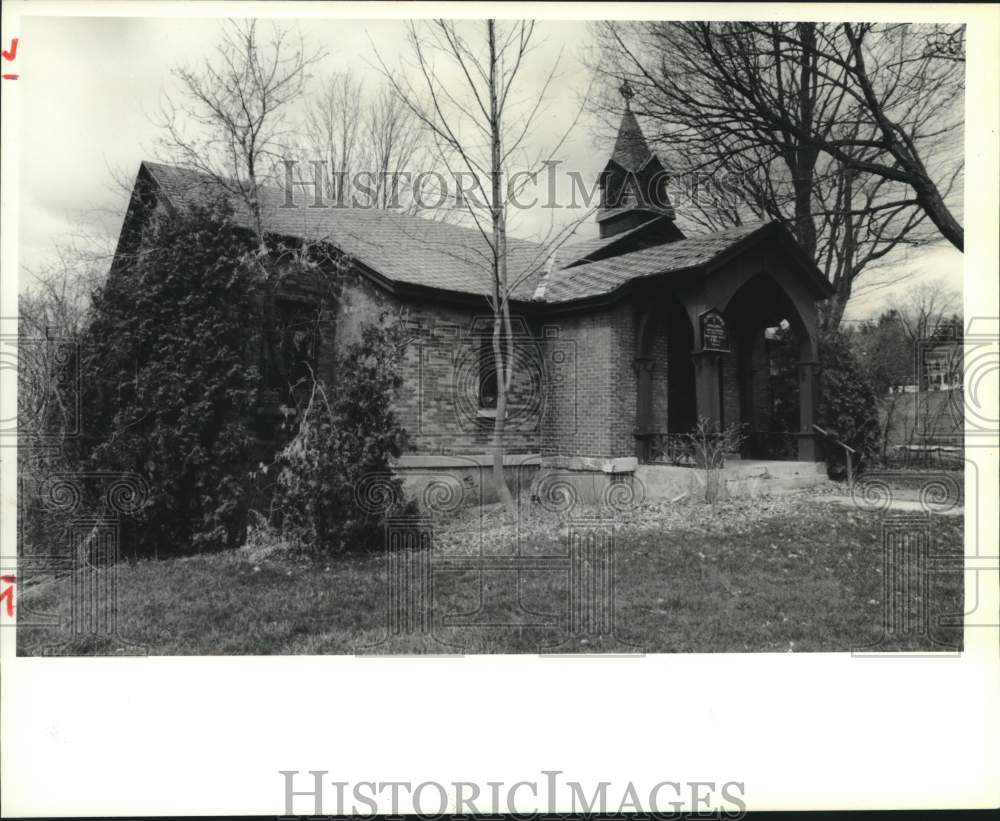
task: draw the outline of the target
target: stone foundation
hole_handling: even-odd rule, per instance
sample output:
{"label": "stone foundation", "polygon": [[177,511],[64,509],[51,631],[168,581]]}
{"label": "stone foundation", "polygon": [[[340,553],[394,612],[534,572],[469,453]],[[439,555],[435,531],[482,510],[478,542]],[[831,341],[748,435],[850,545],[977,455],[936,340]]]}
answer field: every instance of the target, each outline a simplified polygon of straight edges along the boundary
{"label": "stone foundation", "polygon": [[[543,460],[538,454],[508,454],[504,461],[505,476],[513,496],[528,493],[532,501],[555,513],[567,513],[574,507],[607,508],[609,513],[626,512],[633,504],[705,499],[706,472],[702,469],[661,464],[639,465],[635,457],[604,459],[589,457],[547,457]],[[464,455],[409,455],[400,458],[394,466],[395,473],[402,479],[405,496],[426,512],[447,513],[471,505],[499,502],[492,480],[492,454],[469,454]],[[739,460],[735,458],[717,473],[718,499],[787,493],[826,483],[826,464],[818,462]]]}
{"label": "stone foundation", "polygon": [[[623,509],[638,503],[705,499],[707,479],[705,469],[668,465],[638,465],[635,457],[601,460],[582,457],[571,457],[563,459],[545,459],[535,479],[532,492],[545,506],[557,509],[570,503],[588,506],[607,507],[611,510]],[[734,459],[715,474],[720,499],[792,492],[825,483],[827,479],[825,463],[819,462],[779,461],[758,461]]]}
{"label": "stone foundation", "polygon": [[[394,465],[394,471],[402,480],[406,498],[415,502],[423,511],[445,513],[475,504],[491,504],[499,501],[492,479],[492,454],[407,455],[400,457]],[[507,454],[504,459],[504,471],[508,486],[515,496],[531,487],[539,468],[540,458],[538,454]]]}

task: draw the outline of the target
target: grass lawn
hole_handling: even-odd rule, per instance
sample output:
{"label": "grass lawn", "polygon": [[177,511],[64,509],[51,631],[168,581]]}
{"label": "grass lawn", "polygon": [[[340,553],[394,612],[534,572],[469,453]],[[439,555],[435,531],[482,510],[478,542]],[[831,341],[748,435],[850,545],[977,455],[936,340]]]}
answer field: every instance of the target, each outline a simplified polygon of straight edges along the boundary
{"label": "grass lawn", "polygon": [[[145,561],[117,566],[119,635],[149,654],[341,654],[359,652],[443,653],[534,653],[557,646],[560,652],[622,651],[645,652],[849,651],[855,649],[944,651],[961,647],[961,627],[937,627],[937,616],[964,612],[961,572],[929,572],[925,596],[909,605],[930,614],[931,633],[883,637],[883,515],[823,503],[816,495],[797,495],[716,504],[646,505],[620,523],[616,544],[615,643],[567,630],[568,572],[556,559],[554,569],[476,571],[437,566],[433,574],[433,630],[379,644],[387,633],[386,558],[382,554],[318,559],[258,548],[162,561]],[[534,506],[527,509],[518,528],[504,523],[497,509],[472,509],[435,526],[434,555],[454,558],[511,555],[541,559],[566,555],[566,523]],[[103,636],[72,639],[70,629],[71,578],[23,578],[19,612],[56,616],[61,627],[19,627],[19,655],[117,653],[119,645]],[[963,517],[934,516],[908,526],[929,533],[931,556],[950,556],[961,566]]]}

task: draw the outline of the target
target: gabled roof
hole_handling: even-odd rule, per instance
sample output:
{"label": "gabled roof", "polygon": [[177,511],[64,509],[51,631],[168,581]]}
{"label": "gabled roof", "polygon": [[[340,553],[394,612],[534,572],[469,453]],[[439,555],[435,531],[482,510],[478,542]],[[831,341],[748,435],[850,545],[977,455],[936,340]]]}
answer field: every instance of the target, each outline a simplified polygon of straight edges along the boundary
{"label": "gabled roof", "polygon": [[691,272],[721,263],[727,258],[770,236],[784,244],[804,268],[812,291],[818,297],[830,296],[832,289],[828,282],[781,225],[776,222],[758,222],[663,244],[592,262],[554,270],[547,275],[544,282],[545,300],[550,303],[568,302],[612,294],[631,281],[653,276]]}
{"label": "gabled roof", "polygon": [[589,257],[627,238],[631,237],[649,227],[651,223],[658,219],[657,215],[650,214],[650,218],[646,221],[635,227],[617,234],[606,237],[596,237],[572,240],[561,245],[555,253],[556,267],[562,268],[571,266],[585,260]]}
{"label": "gabled roof", "polygon": [[[261,193],[264,218],[272,235],[328,242],[362,265],[374,278],[390,288],[398,284],[457,294],[482,296],[491,292],[491,257],[488,243],[477,229],[443,223],[391,211],[363,208],[308,208],[309,198],[297,192],[298,208],[283,208],[284,192],[264,188]],[[514,301],[545,303],[569,303],[610,296],[632,280],[713,266],[764,238],[773,237],[798,262],[818,298],[832,294],[831,286],[786,230],[777,222],[749,225],[674,241],[589,262],[585,260],[612,245],[649,227],[655,219],[617,236],[580,242],[551,255],[544,244],[508,237],[508,274]],[[174,166],[143,161],[139,176],[152,182],[169,208],[206,203],[225,193],[210,177]],[[251,222],[246,205],[227,197],[233,206],[235,223],[250,228]]]}
{"label": "gabled roof", "polygon": [[[295,193],[296,208],[284,208],[284,191],[261,188],[262,211],[268,231],[274,235],[328,242],[392,283],[401,283],[467,294],[484,295],[491,292],[491,248],[478,229],[449,224],[381,209],[344,207],[310,208],[312,190],[299,188]],[[225,195],[220,186],[210,177],[187,169],[147,161],[142,164],[170,205],[176,207],[207,202],[214,196]],[[512,285],[512,299],[530,300],[547,261],[547,249],[543,244],[508,237],[508,280]],[[245,205],[228,197],[234,208],[234,222],[244,227],[251,227],[251,217]]]}

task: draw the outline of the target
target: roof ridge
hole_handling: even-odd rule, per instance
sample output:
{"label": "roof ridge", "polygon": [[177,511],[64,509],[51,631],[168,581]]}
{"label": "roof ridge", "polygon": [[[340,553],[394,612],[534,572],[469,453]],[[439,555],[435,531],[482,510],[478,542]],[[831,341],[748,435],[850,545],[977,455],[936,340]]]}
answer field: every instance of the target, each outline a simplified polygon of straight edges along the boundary
{"label": "roof ridge", "polygon": [[[325,207],[335,211],[364,212],[372,212],[379,218],[390,218],[399,223],[408,222],[413,226],[424,227],[430,225],[435,225],[474,235],[478,239],[482,237],[480,229],[474,226],[445,222],[390,209],[331,204]],[[225,182],[203,171],[185,166],[142,159],[141,164],[148,166],[152,172],[158,169],[197,177],[202,182],[207,184],[222,185],[226,183],[238,184],[239,180],[232,178],[225,178]],[[259,189],[265,196],[260,199],[283,199],[284,193],[281,189],[262,182]],[[507,239],[508,244],[515,243],[536,248],[542,247],[544,243],[514,235],[508,234]],[[265,203],[273,208],[273,202]],[[296,207],[304,207],[297,203]]]}
{"label": "roof ridge", "polygon": [[[415,286],[447,292],[481,296],[491,293],[492,247],[478,227],[372,207],[331,204],[329,208],[308,208],[308,191],[296,209],[282,208],[285,193],[272,177],[270,184],[262,183],[260,198],[265,214],[265,230],[274,235],[330,243],[352,258],[364,271],[377,274],[388,287]],[[235,223],[249,229],[252,225],[247,205],[232,191],[235,180],[226,181],[189,167],[143,159],[141,166],[167,202],[176,206],[195,205],[206,200],[214,187],[232,203]],[[511,235],[507,239],[511,299],[530,301],[545,262],[547,243]]]}

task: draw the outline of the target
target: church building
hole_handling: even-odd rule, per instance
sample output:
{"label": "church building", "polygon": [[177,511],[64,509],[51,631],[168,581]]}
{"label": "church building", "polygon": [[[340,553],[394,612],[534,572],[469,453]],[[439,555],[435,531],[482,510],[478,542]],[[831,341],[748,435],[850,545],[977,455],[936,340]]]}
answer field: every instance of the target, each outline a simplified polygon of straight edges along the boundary
{"label": "church building", "polygon": [[[508,238],[508,264],[515,357],[515,381],[509,400],[505,463],[515,491],[547,478],[594,497],[624,484],[636,495],[671,497],[694,473],[679,455],[678,441],[703,418],[720,428],[738,423],[746,436],[740,453],[731,454],[732,492],[761,485],[750,481],[771,476],[798,477],[801,482],[826,479],[814,421],[817,384],[817,303],[833,294],[829,282],[778,222],[750,224],[688,237],[679,227],[667,190],[668,173],[647,143],[624,94],[627,103],[612,153],[599,179],[601,198],[594,237],[558,246]],[[284,191],[266,191],[263,196],[265,224],[273,237],[328,244],[350,262],[337,309],[314,351],[321,375],[335,383],[329,352],[355,337],[362,323],[387,312],[406,324],[407,337],[398,414],[410,437],[411,449],[396,465],[410,491],[417,497],[445,493],[451,505],[491,499],[491,445],[496,406],[496,380],[492,365],[492,315],[486,296],[493,289],[489,250],[479,230],[390,211],[362,208],[288,208]],[[205,200],[213,184],[203,176],[179,167],[142,162],[115,259],[126,256],[149,215]],[[780,375],[794,385],[795,407],[776,404],[771,382]],[[309,300],[309,289],[290,282],[282,298],[291,304]],[[785,371],[778,375],[774,346],[792,346]],[[250,226],[249,215],[234,202],[234,219]],[[260,414],[274,413],[263,400]]]}

